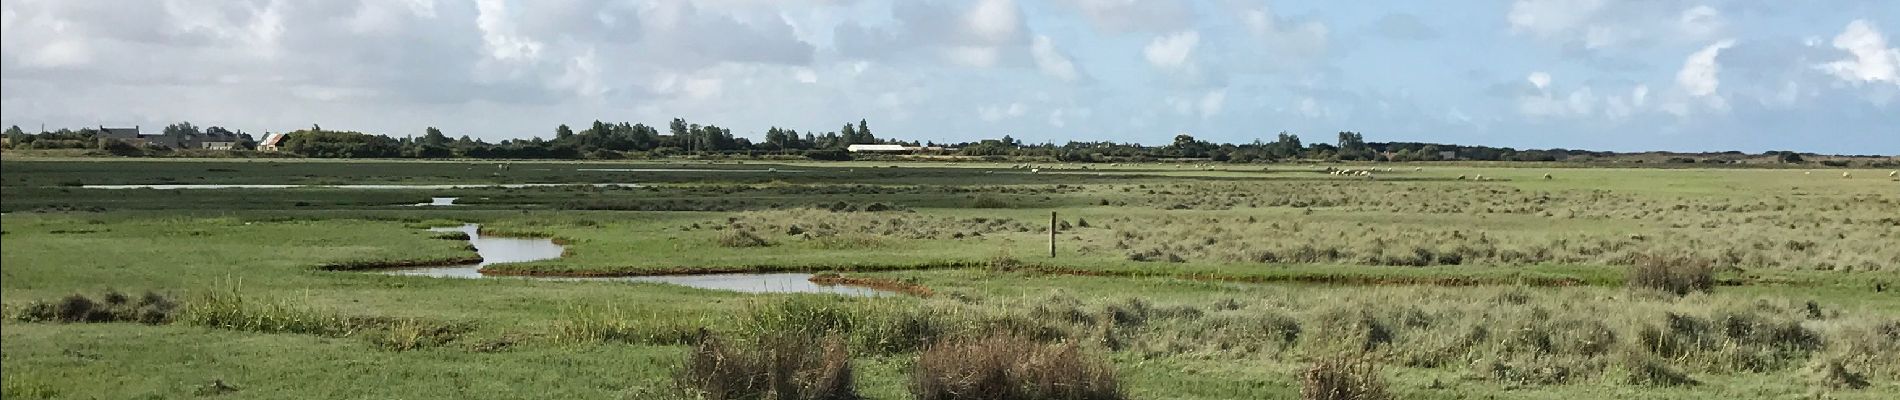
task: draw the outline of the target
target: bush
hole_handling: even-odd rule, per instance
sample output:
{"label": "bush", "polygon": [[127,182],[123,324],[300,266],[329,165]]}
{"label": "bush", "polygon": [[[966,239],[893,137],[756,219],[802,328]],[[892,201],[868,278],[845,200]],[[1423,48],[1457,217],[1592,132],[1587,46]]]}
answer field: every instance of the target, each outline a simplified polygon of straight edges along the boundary
{"label": "bush", "polygon": [[1087,355],[1076,343],[1043,344],[1018,336],[991,336],[983,338],[953,341],[929,348],[919,354],[912,380],[911,390],[917,400],[1038,400],[1042,399],[1117,400],[1125,398],[1111,365],[1105,360]]}
{"label": "bush", "polygon": [[985,209],[992,209],[1011,208],[1012,206],[1009,202],[1003,199],[985,194],[986,195],[979,195],[974,201],[971,206],[972,208]]}
{"label": "bush", "polygon": [[1638,257],[1627,272],[1627,286],[1631,288],[1653,289],[1678,296],[1682,296],[1694,291],[1709,292],[1713,290],[1715,284],[1713,263],[1705,259],[1686,257],[1651,255],[1643,255]]}
{"label": "bush", "polygon": [[749,399],[798,400],[842,400],[859,398],[854,387],[850,357],[843,340],[835,336],[820,340],[812,336],[796,334],[783,334],[764,337],[751,342],[734,342],[707,334],[687,354],[685,363],[675,376],[675,384],[690,394],[707,400]]}
{"label": "bush", "polygon": [[168,297],[154,292],[147,292],[135,300],[119,291],[107,291],[96,300],[81,294],[72,294],[54,302],[32,302],[13,317],[18,321],[35,322],[89,323],[125,322],[138,322],[148,324],[159,324],[171,321],[177,309],[177,303]]}
{"label": "bush", "polygon": [[1848,368],[1847,364],[1840,359],[1830,358],[1823,359],[1817,358],[1810,366],[1810,370],[1813,374],[1817,385],[1831,389],[1862,389],[1868,387],[1870,383],[1865,374],[1854,371]]}
{"label": "bush", "polygon": [[1301,390],[1301,398],[1309,400],[1377,400],[1393,398],[1379,374],[1377,366],[1370,361],[1354,357],[1350,358],[1341,357],[1316,360],[1300,374]]}
{"label": "bush", "polygon": [[1686,374],[1668,365],[1662,360],[1650,355],[1631,352],[1624,357],[1623,366],[1627,373],[1625,381],[1630,384],[1645,386],[1681,386],[1696,385],[1700,383]]}
{"label": "bush", "polygon": [[771,246],[770,242],[752,232],[740,229],[730,229],[721,234],[718,240],[718,244],[723,247],[743,248],[750,247],[764,247]]}

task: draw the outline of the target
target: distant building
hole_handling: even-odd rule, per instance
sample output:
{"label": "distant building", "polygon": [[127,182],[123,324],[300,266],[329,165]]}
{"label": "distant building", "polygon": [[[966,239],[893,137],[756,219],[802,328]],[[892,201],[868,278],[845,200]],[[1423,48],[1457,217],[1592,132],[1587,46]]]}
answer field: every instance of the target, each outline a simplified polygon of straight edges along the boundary
{"label": "distant building", "polygon": [[1444,160],[1456,160],[1457,156],[1455,151],[1439,151],[1439,159]]}
{"label": "distant building", "polygon": [[264,139],[258,143],[257,150],[267,152],[272,152],[279,151],[281,144],[287,136],[285,133],[266,133]]}
{"label": "distant building", "polygon": [[847,146],[848,152],[870,152],[893,153],[914,151],[916,148],[907,147],[902,145],[892,144],[855,144]]}

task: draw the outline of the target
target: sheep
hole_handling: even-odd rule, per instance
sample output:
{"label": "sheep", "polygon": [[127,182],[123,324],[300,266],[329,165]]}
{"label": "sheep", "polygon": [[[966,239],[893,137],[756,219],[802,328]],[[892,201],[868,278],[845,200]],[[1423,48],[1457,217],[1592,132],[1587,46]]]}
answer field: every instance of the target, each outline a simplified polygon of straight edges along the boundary
{"label": "sheep", "polygon": [[1041,169],[1042,168],[1032,168],[1031,170],[1030,168],[1030,173],[1035,174],[1039,173]]}
{"label": "sheep", "polygon": [[1811,175],[1812,173],[1812,171],[1804,171],[1804,175]]}
{"label": "sheep", "polygon": [[1842,178],[1845,179],[1850,179],[1851,177],[1851,172],[1843,172],[1842,174]]}
{"label": "sheep", "polygon": [[1900,177],[1900,170],[1895,170],[1897,171],[1892,171],[1887,175],[1890,177]]}
{"label": "sheep", "polygon": [[1482,181],[1486,179],[1483,175],[1479,174],[1480,175],[1476,175],[1475,178],[1477,180]]}
{"label": "sheep", "polygon": [[1422,167],[1416,167],[1413,169],[1415,172],[1422,171]]}
{"label": "sheep", "polygon": [[1549,180],[1554,179],[1552,175],[1548,173],[1547,173],[1543,175],[1543,179]]}
{"label": "sheep", "polygon": [[1467,179],[1465,175],[1460,175],[1455,179],[1460,180],[1465,180]]}

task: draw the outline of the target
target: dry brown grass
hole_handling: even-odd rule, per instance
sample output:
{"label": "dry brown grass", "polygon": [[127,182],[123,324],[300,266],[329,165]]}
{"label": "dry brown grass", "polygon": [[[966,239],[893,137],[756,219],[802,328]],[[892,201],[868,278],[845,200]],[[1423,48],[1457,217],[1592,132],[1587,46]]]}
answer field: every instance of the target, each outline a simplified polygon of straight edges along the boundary
{"label": "dry brown grass", "polygon": [[1634,265],[1630,267],[1626,277],[1628,288],[1652,289],[1680,296],[1693,292],[1711,292],[1715,284],[1713,263],[1709,260],[1688,257],[1657,255],[1643,255],[1637,257]]}
{"label": "dry brown grass", "polygon": [[1380,375],[1377,365],[1370,361],[1359,357],[1335,357],[1316,360],[1300,374],[1301,390],[1301,398],[1308,400],[1381,400],[1393,398]]}
{"label": "dry brown grass", "polygon": [[842,400],[857,399],[849,353],[843,340],[836,337],[821,339],[800,335],[775,335],[748,342],[728,340],[705,334],[689,352],[684,365],[675,376],[675,383],[690,395],[707,400]]}
{"label": "dry brown grass", "polygon": [[953,341],[929,348],[920,354],[913,375],[911,391],[920,400],[1033,400],[1054,399],[1077,400],[1118,400],[1126,398],[1111,364],[1097,356],[1090,355],[1073,342],[1046,344],[1015,336],[994,336]]}

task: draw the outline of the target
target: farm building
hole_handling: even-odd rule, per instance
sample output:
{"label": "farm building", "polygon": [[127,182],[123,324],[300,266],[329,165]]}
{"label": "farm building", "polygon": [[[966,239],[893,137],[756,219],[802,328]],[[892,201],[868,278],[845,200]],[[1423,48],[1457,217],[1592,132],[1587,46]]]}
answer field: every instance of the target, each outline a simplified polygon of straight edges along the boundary
{"label": "farm building", "polygon": [[266,133],[264,139],[257,144],[257,151],[274,152],[279,150],[281,144],[287,136],[285,133]]}
{"label": "farm building", "polygon": [[851,152],[871,152],[888,153],[907,152],[916,150],[915,148],[907,147],[902,145],[892,144],[854,144],[848,146],[847,150]]}

